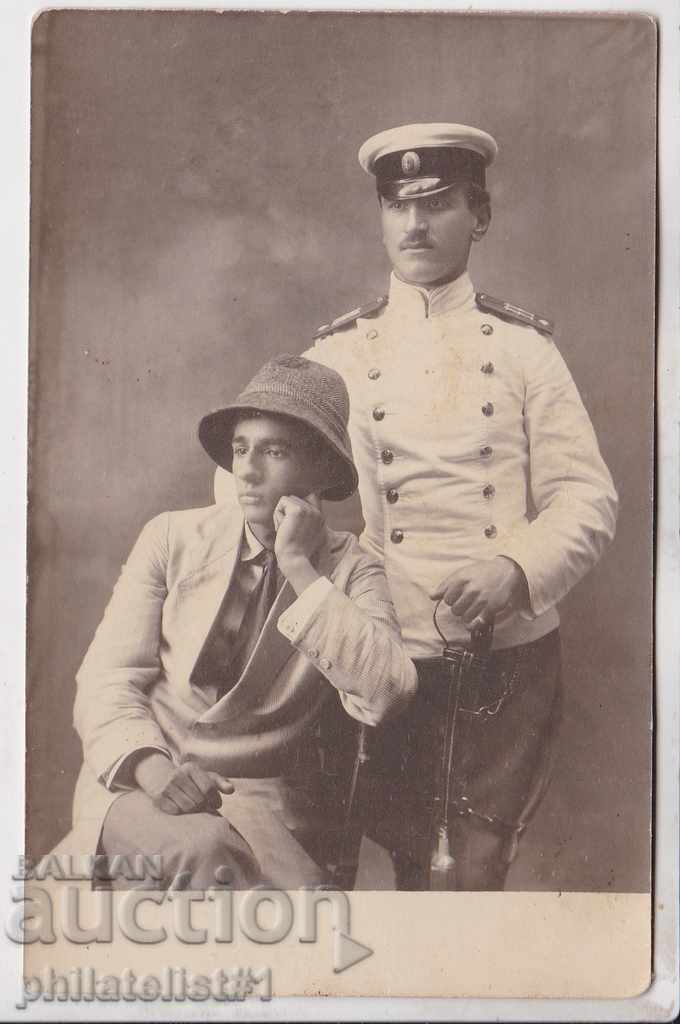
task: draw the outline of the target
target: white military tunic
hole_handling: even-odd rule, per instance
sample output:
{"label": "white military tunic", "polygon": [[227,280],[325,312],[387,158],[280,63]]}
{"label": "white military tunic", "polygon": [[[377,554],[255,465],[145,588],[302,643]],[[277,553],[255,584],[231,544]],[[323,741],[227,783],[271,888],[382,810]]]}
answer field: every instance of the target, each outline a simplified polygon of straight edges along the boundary
{"label": "white military tunic", "polygon": [[[535,330],[479,310],[468,274],[431,292],[402,282],[392,275],[388,304],[378,313],[322,338],[304,354],[336,369],[346,380],[351,400],[350,430],[365,524],[362,542],[368,551],[383,557],[404,639],[411,658],[440,655],[442,645],[433,623],[434,604],[429,595],[446,575],[472,560],[508,556],[521,565],[529,586],[531,610],[502,616],[496,623],[494,647],[502,648],[537,639],[558,625],[557,603],[597,561],[614,533],[617,499],[612,479],[600,455],[592,425],[569,372],[553,341]],[[469,640],[469,630],[446,608],[437,618],[449,638]]]}

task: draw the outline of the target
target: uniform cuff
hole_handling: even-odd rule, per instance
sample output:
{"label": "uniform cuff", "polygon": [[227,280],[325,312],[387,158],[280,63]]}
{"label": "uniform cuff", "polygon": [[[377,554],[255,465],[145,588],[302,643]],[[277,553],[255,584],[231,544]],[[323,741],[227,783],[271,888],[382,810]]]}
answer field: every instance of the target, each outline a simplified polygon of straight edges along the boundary
{"label": "uniform cuff", "polygon": [[306,588],[286,611],[279,617],[277,625],[279,630],[292,644],[296,644],[311,619],[325,599],[330,591],[334,590],[333,585],[327,577],[321,576]]}
{"label": "uniform cuff", "polygon": [[526,621],[531,621],[536,620],[537,616],[533,609],[533,596],[532,589],[526,569],[516,554],[512,554],[507,550],[503,550],[498,552],[496,557],[502,557],[512,562],[519,568],[523,575],[526,584],[529,603],[528,606],[516,609],[516,614]]}
{"label": "uniform cuff", "polygon": [[551,603],[546,601],[541,589],[541,583],[542,577],[540,561],[540,556],[536,556],[535,548],[538,538],[532,543],[532,538],[526,534],[505,544],[503,550],[497,553],[513,560],[522,569],[528,586],[530,606],[519,613],[523,619],[530,621],[538,617],[551,607]]}

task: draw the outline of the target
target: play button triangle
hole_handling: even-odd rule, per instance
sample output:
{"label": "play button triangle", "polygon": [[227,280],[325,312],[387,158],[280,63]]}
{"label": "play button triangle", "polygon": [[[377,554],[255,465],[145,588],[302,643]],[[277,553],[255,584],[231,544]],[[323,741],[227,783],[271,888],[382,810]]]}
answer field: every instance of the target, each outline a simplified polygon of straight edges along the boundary
{"label": "play button triangle", "polygon": [[356,941],[342,932],[336,930],[334,937],[334,973],[340,973],[371,956],[374,951],[370,948]]}

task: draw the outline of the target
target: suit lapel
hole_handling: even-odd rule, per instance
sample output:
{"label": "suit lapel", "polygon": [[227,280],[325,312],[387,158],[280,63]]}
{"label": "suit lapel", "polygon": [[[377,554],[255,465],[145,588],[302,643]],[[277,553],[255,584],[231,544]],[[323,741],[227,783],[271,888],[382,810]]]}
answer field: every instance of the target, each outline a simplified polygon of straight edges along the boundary
{"label": "suit lapel", "polygon": [[225,525],[216,543],[213,539],[208,539],[205,548],[201,553],[201,564],[179,582],[178,589],[185,595],[192,594],[201,598],[194,617],[193,644],[197,653],[190,674],[190,683],[205,695],[205,681],[202,677],[202,669],[218,620],[218,615],[224,598],[229,589],[239,559],[243,529],[243,516],[236,508]]}
{"label": "suit lapel", "polygon": [[239,679],[229,691],[202,716],[203,722],[216,722],[231,716],[235,711],[245,703],[250,706],[260,705],[262,695],[269,691],[288,660],[296,650],[277,627],[278,618],[296,599],[296,594],[291,585],[286,581],[279,592],[269,614],[254,650]]}
{"label": "suit lapel", "polygon": [[[298,598],[290,582],[285,581],[271,609],[259,640],[236,686],[244,689],[252,687],[258,692],[271,684],[295,650],[292,644],[279,630],[277,624],[280,617]],[[312,560],[320,575],[331,576],[332,555],[328,546],[324,545]]]}
{"label": "suit lapel", "polygon": [[237,685],[266,676],[271,682],[294,651],[288,639],[277,628],[278,619],[296,599],[296,594],[289,582],[285,581],[271,608],[259,639]]}
{"label": "suit lapel", "polygon": [[[255,708],[261,705],[263,696],[271,689],[291,656],[298,653],[291,643],[278,629],[278,618],[295,602],[297,596],[291,584],[285,581],[271,609],[257,644],[238,681],[222,698],[211,706],[201,717],[202,722],[218,722],[230,717],[245,707]],[[329,544],[324,546],[313,560],[320,574],[333,578],[339,553]],[[220,597],[214,612],[216,616],[221,601]],[[230,569],[233,574],[234,563]]]}

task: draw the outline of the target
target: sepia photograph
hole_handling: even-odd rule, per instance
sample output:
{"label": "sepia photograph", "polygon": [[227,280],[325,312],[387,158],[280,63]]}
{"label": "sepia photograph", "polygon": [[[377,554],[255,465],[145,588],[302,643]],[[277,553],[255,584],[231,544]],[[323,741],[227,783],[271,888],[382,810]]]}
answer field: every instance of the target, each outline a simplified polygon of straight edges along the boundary
{"label": "sepia photograph", "polygon": [[[97,893],[344,892],[403,921],[406,906],[434,937],[447,927],[444,908],[493,906],[504,922],[477,954],[480,979],[531,913],[571,898],[594,936],[619,935],[610,954],[582,944],[574,977],[525,953],[497,983],[449,976],[441,965],[395,980],[370,943],[354,953],[351,995],[635,995],[650,981],[652,869],[657,25],[649,16],[627,14],[46,10],[34,20],[31,45],[31,145],[27,671],[26,694],[26,862],[35,877]],[[292,979],[283,994],[309,994]]]}

